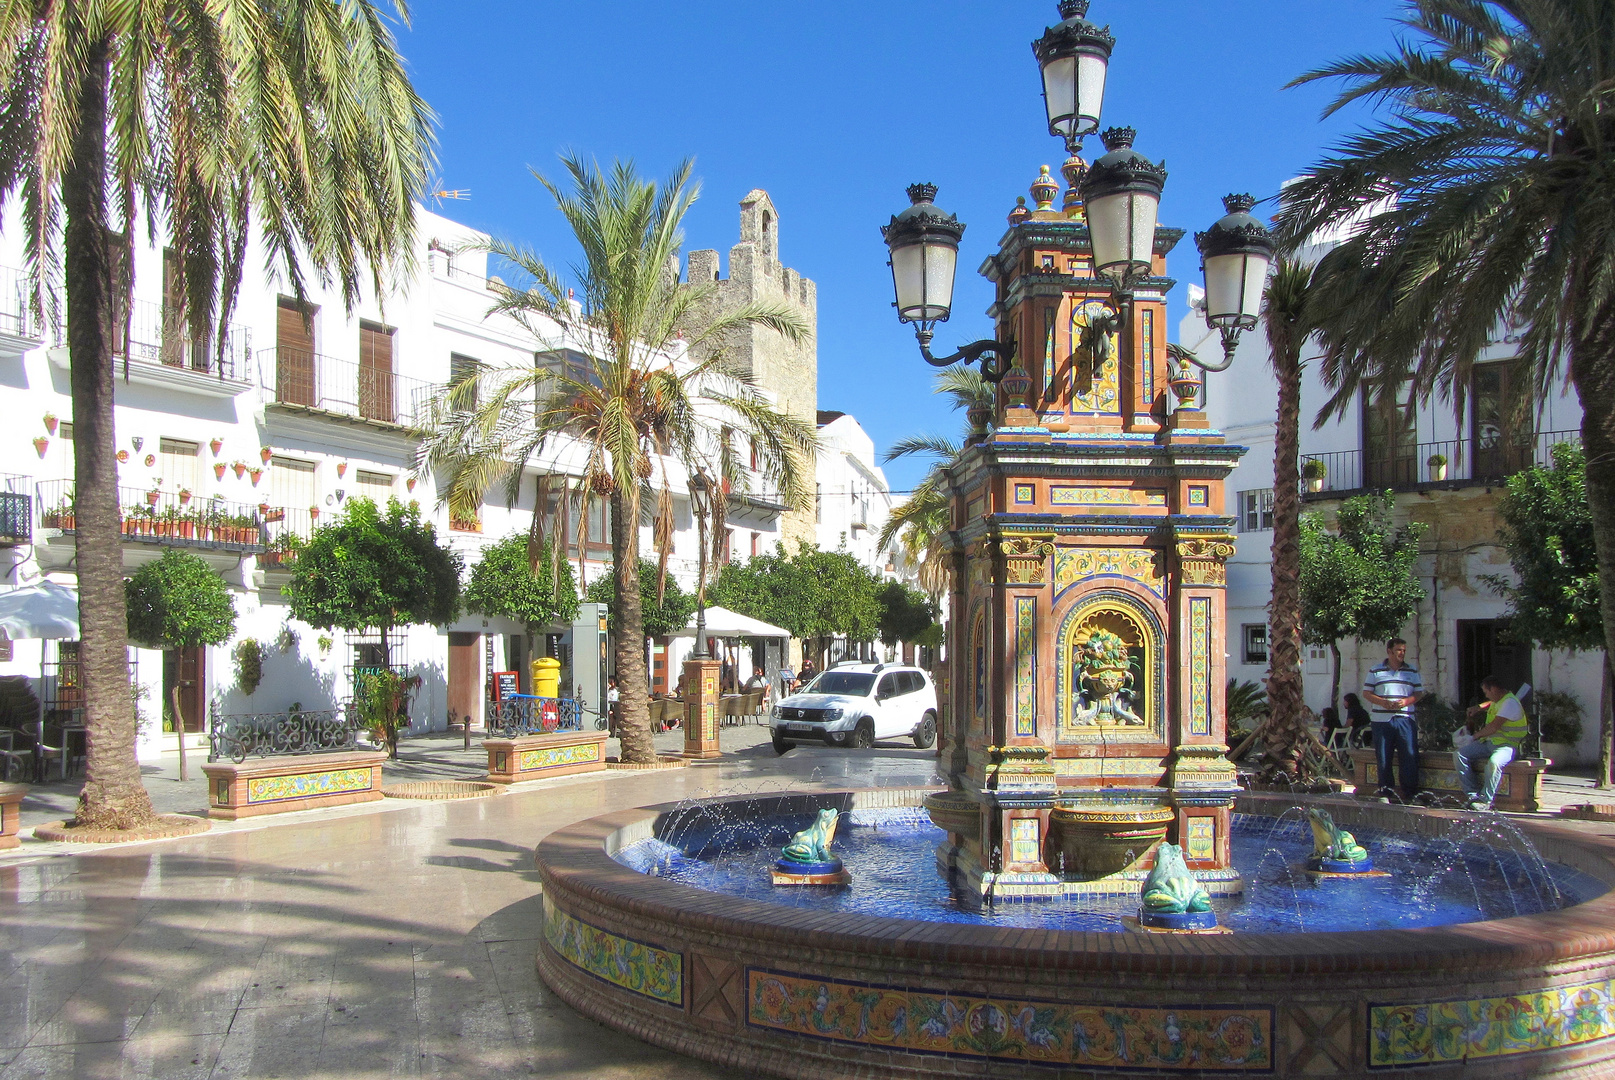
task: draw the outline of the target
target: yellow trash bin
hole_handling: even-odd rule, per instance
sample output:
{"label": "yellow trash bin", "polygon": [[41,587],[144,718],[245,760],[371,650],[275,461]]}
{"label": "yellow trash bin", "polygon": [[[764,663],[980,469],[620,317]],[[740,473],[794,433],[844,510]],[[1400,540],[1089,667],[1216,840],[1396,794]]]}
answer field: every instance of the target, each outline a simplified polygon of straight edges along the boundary
{"label": "yellow trash bin", "polygon": [[561,663],[558,659],[551,657],[540,657],[530,664],[533,696],[545,698],[558,698]]}

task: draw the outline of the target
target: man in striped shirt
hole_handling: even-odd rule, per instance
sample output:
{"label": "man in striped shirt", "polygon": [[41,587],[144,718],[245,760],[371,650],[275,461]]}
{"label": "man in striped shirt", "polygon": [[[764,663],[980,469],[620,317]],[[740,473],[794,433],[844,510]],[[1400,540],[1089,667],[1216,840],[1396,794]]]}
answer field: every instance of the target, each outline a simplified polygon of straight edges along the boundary
{"label": "man in striped shirt", "polygon": [[1424,695],[1421,678],[1417,670],[1405,662],[1407,650],[1405,639],[1394,638],[1387,642],[1387,659],[1371,670],[1365,683],[1363,697],[1369,702],[1373,743],[1376,753],[1380,799],[1388,801],[1395,790],[1393,783],[1393,763],[1399,758],[1402,800],[1413,802],[1419,793],[1419,770],[1417,736],[1414,707]]}
{"label": "man in striped shirt", "polygon": [[1492,807],[1503,770],[1519,752],[1529,732],[1529,722],[1522,705],[1514,693],[1508,691],[1496,677],[1490,675],[1480,683],[1487,702],[1467,710],[1472,721],[1484,714],[1484,725],[1477,730],[1473,740],[1455,752],[1456,769],[1473,809],[1486,810]]}

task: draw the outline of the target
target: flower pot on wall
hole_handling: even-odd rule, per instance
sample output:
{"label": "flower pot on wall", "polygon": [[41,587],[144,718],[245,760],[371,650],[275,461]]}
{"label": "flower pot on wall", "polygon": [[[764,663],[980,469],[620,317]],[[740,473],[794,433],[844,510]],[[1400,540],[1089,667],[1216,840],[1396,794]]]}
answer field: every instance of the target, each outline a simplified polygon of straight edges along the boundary
{"label": "flower pot on wall", "polygon": [[210,441],[210,448],[214,457],[217,457],[221,451],[223,443],[222,439],[216,437]]}
{"label": "flower pot on wall", "polygon": [[222,480],[228,467],[225,463],[215,463],[213,467],[215,474],[217,480]]}

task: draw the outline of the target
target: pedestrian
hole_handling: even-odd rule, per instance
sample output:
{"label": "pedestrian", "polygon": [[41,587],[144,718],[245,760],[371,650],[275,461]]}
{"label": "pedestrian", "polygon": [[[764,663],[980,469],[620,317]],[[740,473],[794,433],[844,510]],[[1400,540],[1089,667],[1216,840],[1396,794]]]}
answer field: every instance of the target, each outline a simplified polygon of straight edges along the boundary
{"label": "pedestrian", "polygon": [[[1425,694],[1418,670],[1406,663],[1407,646],[1404,639],[1392,638],[1387,644],[1386,660],[1371,670],[1365,682],[1363,696],[1371,707],[1372,740],[1376,753],[1378,797],[1387,802],[1396,791],[1392,777],[1399,777],[1401,798],[1412,803],[1419,795],[1418,739],[1414,710],[1416,704]],[[1393,764],[1399,762],[1399,770],[1393,770]]]}
{"label": "pedestrian", "polygon": [[812,660],[805,658],[797,677],[794,689],[800,691],[811,683],[818,673]]}
{"label": "pedestrian", "polygon": [[608,680],[608,686],[606,695],[609,731],[609,737],[616,737],[620,714],[620,692],[616,678],[612,675]]}
{"label": "pedestrian", "polygon": [[1480,684],[1486,700],[1468,710],[1467,715],[1471,722],[1484,719],[1471,741],[1454,752],[1455,766],[1472,810],[1490,810],[1496,795],[1502,771],[1520,751],[1529,732],[1529,721],[1522,705],[1514,693],[1507,690],[1498,678],[1488,675]]}
{"label": "pedestrian", "polygon": [[1351,745],[1355,748],[1366,748],[1371,743],[1371,717],[1356,694],[1348,692],[1342,698],[1346,719],[1349,725]]}

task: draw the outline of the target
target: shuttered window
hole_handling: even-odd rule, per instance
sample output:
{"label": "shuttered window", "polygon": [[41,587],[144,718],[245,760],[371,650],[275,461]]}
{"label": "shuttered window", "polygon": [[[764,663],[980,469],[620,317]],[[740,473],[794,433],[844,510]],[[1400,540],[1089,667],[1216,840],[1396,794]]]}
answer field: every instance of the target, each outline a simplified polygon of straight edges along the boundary
{"label": "shuttered window", "polygon": [[305,511],[316,504],[315,463],[276,456],[271,461],[270,491],[274,505],[288,509]]}
{"label": "shuttered window", "polygon": [[159,469],[166,489],[177,492],[182,489],[198,492],[200,477],[199,454],[199,443],[167,438],[161,438],[159,448]]}
{"label": "shuttered window", "polygon": [[391,475],[360,470],[355,473],[355,495],[370,499],[384,509],[392,493],[394,479]]}
{"label": "shuttered window", "polygon": [[358,403],[360,415],[368,419],[391,423],[397,420],[394,388],[393,329],[378,324],[360,322],[360,366],[358,374]]}

